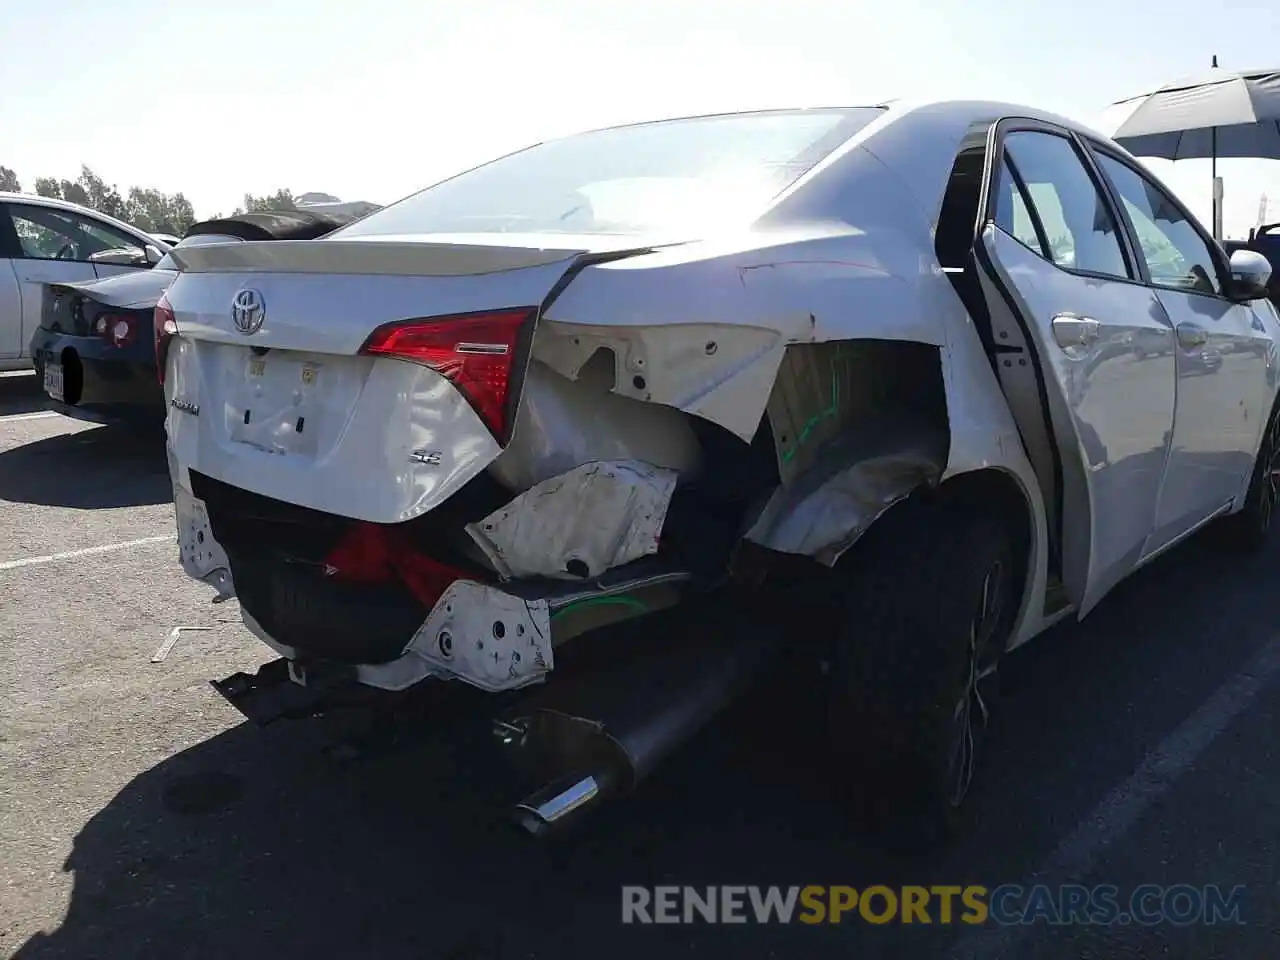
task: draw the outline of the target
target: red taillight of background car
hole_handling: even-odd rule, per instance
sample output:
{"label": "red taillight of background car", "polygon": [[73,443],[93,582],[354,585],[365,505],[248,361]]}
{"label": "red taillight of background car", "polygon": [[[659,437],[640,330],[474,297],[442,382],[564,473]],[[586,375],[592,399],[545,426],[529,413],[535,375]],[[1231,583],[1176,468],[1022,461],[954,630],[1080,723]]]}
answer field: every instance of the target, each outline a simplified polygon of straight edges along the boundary
{"label": "red taillight of background car", "polygon": [[94,333],[99,337],[116,348],[121,348],[131,345],[135,340],[137,335],[138,319],[133,315],[125,314],[99,313],[94,321]]}
{"label": "red taillight of background car", "polygon": [[361,349],[361,353],[406,360],[423,364],[443,375],[464,395],[499,442],[505,444],[510,428],[510,400],[519,344],[536,308],[522,308],[391,323],[375,329]]}
{"label": "red taillight of background car", "polygon": [[175,315],[166,297],[162,296],[155,307],[154,322],[155,354],[158,380],[163,385],[169,343],[178,332]]}

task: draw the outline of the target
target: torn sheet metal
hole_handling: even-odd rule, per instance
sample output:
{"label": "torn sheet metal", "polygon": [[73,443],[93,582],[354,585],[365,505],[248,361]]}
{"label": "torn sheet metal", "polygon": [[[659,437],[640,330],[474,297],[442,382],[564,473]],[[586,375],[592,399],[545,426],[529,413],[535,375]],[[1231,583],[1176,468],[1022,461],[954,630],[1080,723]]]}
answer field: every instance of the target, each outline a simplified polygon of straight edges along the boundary
{"label": "torn sheet metal", "polygon": [[635,460],[590,462],[532,487],[502,508],[466,529],[504,580],[540,576],[563,579],[581,579],[598,576],[608,569],[657,552],[658,540],[678,477],[677,472]]}
{"label": "torn sheet metal", "polygon": [[218,592],[214,602],[223,601],[235,595],[229,561],[223,549],[214,538],[204,502],[196,498],[182,484],[174,482],[173,486],[176,520],[181,563],[186,574],[194,579],[212,585]]}
{"label": "torn sheet metal", "polygon": [[791,487],[778,487],[745,538],[775,551],[810,556],[830,567],[884,511],[925,483],[936,483],[947,463],[947,438],[943,431],[923,421],[894,416],[867,423],[830,445],[816,464]]}
{"label": "torn sheet metal", "polygon": [[526,601],[490,586],[460,579],[446,590],[408,646],[405,654],[425,663],[427,673],[443,677],[455,677],[484,690],[495,692],[516,689],[541,681],[554,668],[548,603],[544,600]]}
{"label": "torn sheet metal", "polygon": [[533,346],[534,357],[566,377],[576,379],[598,351],[607,351],[614,368],[609,388],[623,397],[670,406],[716,423],[749,442],[758,425],[787,341],[783,333],[773,329],[722,324],[660,324],[629,326],[547,322],[539,327]]}
{"label": "torn sheet metal", "polygon": [[678,471],[682,477],[693,477],[698,469],[700,449],[692,427],[685,415],[669,407],[635,400],[610,392],[614,374],[612,362],[599,372],[608,376],[604,382],[588,381],[588,371],[580,371],[581,380],[570,380],[536,360],[528,366],[511,442],[489,468],[490,474],[512,493],[523,492],[536,484],[593,461],[635,460]]}

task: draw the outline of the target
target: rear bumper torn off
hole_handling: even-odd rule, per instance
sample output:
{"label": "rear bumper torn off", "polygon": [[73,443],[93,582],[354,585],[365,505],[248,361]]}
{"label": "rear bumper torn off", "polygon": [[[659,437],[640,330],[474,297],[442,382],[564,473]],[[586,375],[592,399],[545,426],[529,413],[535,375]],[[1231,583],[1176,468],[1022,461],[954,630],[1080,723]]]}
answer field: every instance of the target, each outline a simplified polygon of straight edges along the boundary
{"label": "rear bumper torn off", "polygon": [[206,506],[178,481],[173,483],[176,522],[181,563],[187,575],[218,590],[218,600],[236,596],[229,561],[224,550],[213,537]]}

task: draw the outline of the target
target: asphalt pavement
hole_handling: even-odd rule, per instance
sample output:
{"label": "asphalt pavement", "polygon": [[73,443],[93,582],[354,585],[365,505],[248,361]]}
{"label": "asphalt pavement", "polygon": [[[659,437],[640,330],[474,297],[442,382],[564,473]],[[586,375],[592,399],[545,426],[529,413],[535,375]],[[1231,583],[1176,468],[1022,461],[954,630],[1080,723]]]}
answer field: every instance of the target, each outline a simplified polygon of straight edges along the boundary
{"label": "asphalt pavement", "polygon": [[[209,590],[185,580],[178,565],[162,439],[43,414],[32,376],[0,376],[0,958],[425,958],[728,957],[1214,958],[1272,957],[1276,954],[1280,765],[1273,739],[1280,710],[1280,544],[1252,561],[1229,557],[1207,542],[1190,542],[1136,575],[1080,624],[1064,625],[1008,658],[1005,692],[962,840],[940,850],[916,847],[871,825],[828,788],[825,757],[807,698],[767,686],[697,737],[635,795],[604,808],[554,845],[535,846],[504,823],[502,780],[480,750],[482,732],[428,696],[371,737],[358,713],[251,728],[205,682],[270,659],[240,624],[235,603],[212,605]],[[817,885],[851,886],[1117,887],[1123,897],[1143,884],[1243,890],[1228,922],[1077,924],[870,923],[852,913],[841,924],[622,925],[623,885]],[[175,627],[187,628],[160,663],[151,660]]]}

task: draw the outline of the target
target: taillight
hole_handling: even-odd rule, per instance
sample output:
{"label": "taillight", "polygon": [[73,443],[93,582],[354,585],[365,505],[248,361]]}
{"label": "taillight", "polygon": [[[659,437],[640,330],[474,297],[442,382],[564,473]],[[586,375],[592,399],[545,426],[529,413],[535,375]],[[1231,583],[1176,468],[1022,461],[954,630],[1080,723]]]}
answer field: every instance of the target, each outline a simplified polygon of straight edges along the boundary
{"label": "taillight", "polygon": [[361,353],[396,358],[424,364],[449,379],[470,403],[498,441],[505,443],[510,426],[512,384],[521,335],[537,308],[526,308],[390,323],[375,329],[361,349]]}
{"label": "taillight", "polygon": [[114,347],[121,348],[132,344],[136,338],[138,322],[136,316],[127,314],[99,313],[95,319],[93,329],[96,335]]}
{"label": "taillight", "polygon": [[166,296],[162,295],[155,308],[154,322],[155,354],[158,380],[163,386],[169,343],[178,332],[175,316]]}

